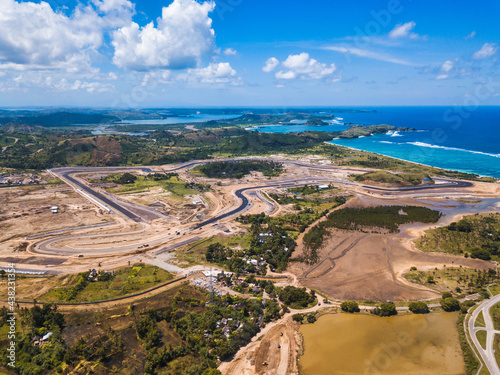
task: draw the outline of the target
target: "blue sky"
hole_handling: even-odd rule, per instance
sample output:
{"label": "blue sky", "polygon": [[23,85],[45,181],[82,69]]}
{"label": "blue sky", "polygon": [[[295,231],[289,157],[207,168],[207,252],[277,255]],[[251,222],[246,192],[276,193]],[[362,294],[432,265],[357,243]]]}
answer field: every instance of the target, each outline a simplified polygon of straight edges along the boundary
{"label": "blue sky", "polygon": [[500,2],[487,0],[473,4],[468,1],[416,1],[400,0],[378,1],[228,0],[207,1],[183,0],[168,1],[88,0],[77,2],[72,0],[28,1],[0,0],[0,99],[3,107],[18,106],[180,107],[225,106],[365,106],[388,105],[500,105],[500,29],[498,25]]}

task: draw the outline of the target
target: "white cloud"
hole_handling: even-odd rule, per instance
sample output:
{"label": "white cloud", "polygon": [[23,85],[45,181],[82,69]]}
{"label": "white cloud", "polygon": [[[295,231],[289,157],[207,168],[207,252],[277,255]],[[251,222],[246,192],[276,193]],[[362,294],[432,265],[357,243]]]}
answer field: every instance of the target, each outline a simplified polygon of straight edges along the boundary
{"label": "white cloud", "polygon": [[412,39],[418,38],[418,34],[410,32],[416,25],[415,21],[411,21],[406,23],[397,25],[389,34],[390,39],[391,38],[404,38],[408,37]]}
{"label": "white cloud", "polygon": [[19,3],[12,0],[1,0],[0,5],[0,62],[3,68],[12,68],[20,70],[31,67],[38,68],[55,68],[74,67],[80,65],[89,65],[89,52],[94,51],[102,44],[102,33],[96,23],[99,17],[89,8],[78,7],[71,17],[53,11],[49,4],[42,2],[38,4],[30,2]]}
{"label": "white cloud", "polygon": [[471,39],[475,37],[476,35],[476,31],[473,31],[464,38],[466,39]]}
{"label": "white cloud", "polygon": [[358,48],[347,46],[327,46],[322,49],[329,50],[344,53],[350,55],[354,55],[359,57],[363,57],[372,59],[382,61],[398,64],[400,65],[413,66],[414,64],[408,61],[396,58],[389,55],[365,49]]}
{"label": "white cloud", "polygon": [[1,91],[20,91],[18,90],[30,91],[39,88],[52,92],[85,91],[88,93],[98,93],[111,92],[115,90],[114,85],[84,78],[78,79],[72,79],[65,77],[68,75],[62,72],[60,73],[51,74],[45,71],[25,71],[7,80],[2,82]]}
{"label": "white cloud", "polygon": [[268,73],[274,70],[279,64],[279,60],[274,57],[270,57],[272,58],[267,59],[265,63],[265,65],[262,69],[263,71]]}
{"label": "white cloud", "polygon": [[155,69],[177,69],[192,68],[199,65],[202,57],[213,52],[214,48],[214,31],[211,27],[212,21],[208,14],[214,9],[215,3],[211,2],[199,3],[193,0],[176,0],[168,6],[163,8],[162,17],[157,20],[157,28],[152,22],[142,28],[136,23],[132,22],[129,26],[123,27],[113,33],[112,43],[115,49],[113,61],[117,66],[131,70],[144,71]]}
{"label": "white cloud", "polygon": [[215,84],[225,84],[238,85],[242,83],[240,77],[238,77],[237,72],[233,69],[229,63],[225,62],[213,63],[204,68],[188,69],[186,74],[178,76],[180,78],[194,83]]}
{"label": "white cloud", "polygon": [[447,60],[442,64],[441,69],[442,72],[446,73],[450,72],[454,65],[453,61],[449,60]]}
{"label": "white cloud", "polygon": [[99,93],[108,92],[112,91],[114,87],[109,84],[102,84],[98,82],[91,82],[76,80],[72,83],[64,78],[62,80],[54,84],[53,86],[56,90],[61,91],[73,91],[82,90],[88,93]]}
{"label": "white cloud", "polygon": [[446,60],[441,66],[439,75],[435,78],[438,80],[441,80],[446,79],[449,77],[449,73],[453,70],[454,66],[455,65],[453,61],[449,60]]}
{"label": "white cloud", "polygon": [[54,11],[48,3],[18,2],[11,0],[0,0],[0,68],[16,70],[45,69],[60,69],[72,72],[91,70],[91,57],[97,54],[99,48],[103,45],[104,32],[114,27],[118,27],[130,22],[132,16],[135,12],[133,4],[127,0],[108,0],[96,1],[86,6],[79,4],[70,16]]}
{"label": "white cloud", "polygon": [[280,71],[276,72],[275,77],[278,79],[293,79],[297,78],[297,73],[294,72],[290,70],[291,71]]}
{"label": "white cloud", "polygon": [[107,28],[115,28],[125,26],[131,22],[132,17],[135,13],[135,5],[131,1],[127,0],[93,0],[92,2],[95,6],[99,13],[103,14],[102,20]]}
{"label": "white cloud", "polygon": [[223,52],[224,54],[228,56],[235,55],[237,54],[237,51],[235,49],[231,48],[226,48]]}
{"label": "white cloud", "polygon": [[474,59],[484,59],[492,56],[497,53],[498,49],[498,45],[497,47],[495,43],[485,43],[480,50],[476,51],[473,56]]}
{"label": "white cloud", "polygon": [[287,59],[281,65],[287,70],[281,70],[275,73],[275,77],[278,79],[293,79],[297,78],[306,79],[321,79],[334,73],[336,69],[335,64],[327,64],[321,63],[310,57],[308,53],[303,52],[303,53],[296,55],[289,55]]}
{"label": "white cloud", "polygon": [[141,86],[143,87],[152,86],[156,86],[159,84],[164,84],[171,83],[171,72],[167,70],[159,71],[158,69],[157,71],[153,71],[145,73],[142,79]]}

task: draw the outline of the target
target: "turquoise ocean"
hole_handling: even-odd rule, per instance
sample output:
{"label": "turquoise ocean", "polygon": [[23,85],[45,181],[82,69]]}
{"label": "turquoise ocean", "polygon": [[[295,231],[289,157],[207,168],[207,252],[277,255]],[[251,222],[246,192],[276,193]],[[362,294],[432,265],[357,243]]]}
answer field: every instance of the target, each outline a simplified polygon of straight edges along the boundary
{"label": "turquoise ocean", "polygon": [[386,124],[398,127],[407,127],[417,129],[410,132],[392,132],[354,139],[333,139],[330,143],[398,158],[441,168],[500,178],[500,107],[491,107],[470,108],[458,107],[386,107],[362,108],[368,112],[333,112],[336,118],[332,124],[324,126],[307,126],[303,124],[292,125],[262,126],[254,129],[263,132],[284,133],[312,131],[337,131],[347,129],[350,124],[372,125],[377,124]]}

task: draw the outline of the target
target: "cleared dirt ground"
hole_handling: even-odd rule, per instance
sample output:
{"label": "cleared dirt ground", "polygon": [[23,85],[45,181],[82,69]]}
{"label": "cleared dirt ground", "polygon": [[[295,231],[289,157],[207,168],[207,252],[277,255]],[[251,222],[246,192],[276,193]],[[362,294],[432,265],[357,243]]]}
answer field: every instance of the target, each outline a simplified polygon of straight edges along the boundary
{"label": "cleared dirt ground", "polygon": [[298,353],[301,341],[298,331],[298,325],[289,318],[280,323],[275,325],[267,332],[261,332],[265,336],[260,340],[254,341],[245,349],[244,353],[237,354],[233,361],[221,364],[219,370],[225,375],[286,375],[298,374],[297,361]]}
{"label": "cleared dirt ground", "polygon": [[[486,269],[495,267],[493,263],[479,260],[444,254],[420,252],[410,245],[413,243],[403,236],[367,233],[332,229],[328,243],[319,251],[320,260],[317,264],[308,266],[302,263],[292,263],[288,270],[298,276],[300,284],[321,291],[333,299],[348,300],[370,300],[383,301],[390,300],[394,301],[424,299],[429,299],[439,297],[438,293],[428,288],[411,283],[401,277],[402,273],[409,270],[412,266],[422,269],[447,266],[462,266],[477,269]],[[358,199],[354,199],[347,205],[352,206],[366,206],[372,204]],[[301,256],[303,247],[302,238],[299,238],[297,250],[293,257]]]}
{"label": "cleared dirt ground", "polygon": [[[17,247],[24,241],[26,236],[57,230],[112,222],[112,217],[101,212],[97,208],[71,189],[63,185],[59,186],[33,186],[2,188],[0,192],[0,251],[11,251]],[[59,206],[58,214],[53,214],[50,209],[53,206]]]}

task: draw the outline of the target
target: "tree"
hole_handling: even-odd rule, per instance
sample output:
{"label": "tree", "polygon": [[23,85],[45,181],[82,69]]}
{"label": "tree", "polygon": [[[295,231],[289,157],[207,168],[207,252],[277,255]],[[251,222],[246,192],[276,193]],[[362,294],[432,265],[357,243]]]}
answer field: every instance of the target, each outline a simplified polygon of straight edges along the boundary
{"label": "tree", "polygon": [[292,315],[292,319],[297,322],[300,323],[302,323],[304,316],[304,315],[299,313],[297,314]]}
{"label": "tree", "polygon": [[137,179],[137,177],[136,176],[128,172],[121,175],[116,178],[116,182],[122,185],[126,184],[130,184],[134,183]]}
{"label": "tree", "polygon": [[471,258],[475,258],[483,260],[491,260],[491,256],[488,250],[479,248],[478,248],[471,250]]}
{"label": "tree", "polygon": [[440,300],[441,307],[442,307],[444,311],[449,312],[457,311],[460,310],[460,302],[455,298],[446,298]]}
{"label": "tree", "polygon": [[315,314],[309,314],[307,317],[308,324],[309,323],[314,323],[317,319]]}
{"label": "tree", "polygon": [[341,305],[341,310],[348,313],[353,313],[358,312],[360,311],[358,303],[351,301],[343,301]]}
{"label": "tree", "polygon": [[372,313],[379,316],[384,317],[392,316],[397,314],[396,306],[391,302],[387,302],[389,303],[383,303],[379,306],[372,310]]}
{"label": "tree", "polygon": [[409,309],[412,313],[417,314],[425,314],[429,313],[429,309],[427,304],[423,302],[419,301],[420,302],[410,302],[409,305]]}
{"label": "tree", "polygon": [[203,375],[222,375],[222,373],[217,369],[211,368],[209,369],[205,369],[202,374]]}
{"label": "tree", "polygon": [[443,292],[442,295],[442,299],[452,298],[453,297],[451,293],[449,292]]}

